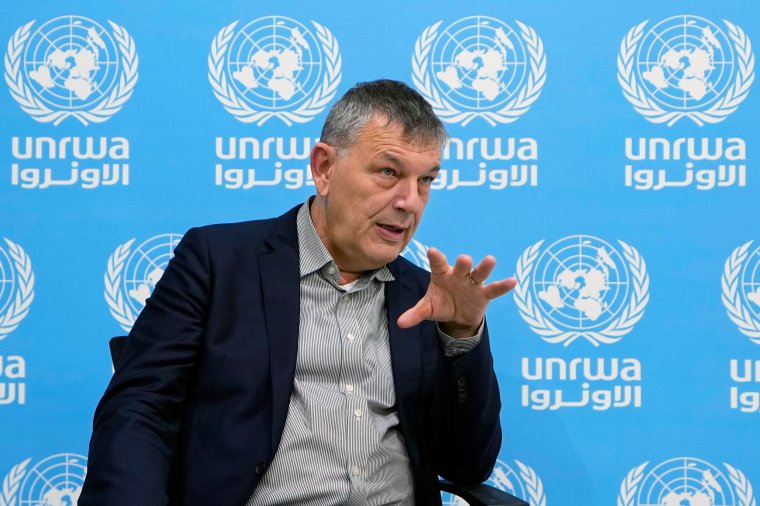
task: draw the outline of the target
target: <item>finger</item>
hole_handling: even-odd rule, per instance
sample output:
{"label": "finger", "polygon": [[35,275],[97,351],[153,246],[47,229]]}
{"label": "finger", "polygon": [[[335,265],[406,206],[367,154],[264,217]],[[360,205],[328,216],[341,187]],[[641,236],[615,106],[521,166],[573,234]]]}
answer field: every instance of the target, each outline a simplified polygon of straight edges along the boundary
{"label": "finger", "polygon": [[434,247],[430,247],[427,252],[430,263],[430,270],[432,274],[443,274],[448,272],[449,266],[448,261],[445,255],[440,251]]}
{"label": "finger", "polygon": [[492,255],[488,255],[473,269],[470,275],[473,280],[480,283],[485,281],[491,274],[496,264],[496,260]]}
{"label": "finger", "polygon": [[515,278],[512,277],[490,283],[485,287],[484,292],[488,299],[494,299],[502,296],[512,290],[516,286],[517,282]]}
{"label": "finger", "polygon": [[464,277],[468,277],[472,268],[472,258],[468,255],[461,255],[457,257],[455,264],[453,268],[453,272],[455,276]]}
{"label": "finger", "polygon": [[401,328],[409,328],[415,326],[423,321],[431,318],[432,314],[432,307],[424,296],[416,305],[403,313],[397,320],[397,325]]}

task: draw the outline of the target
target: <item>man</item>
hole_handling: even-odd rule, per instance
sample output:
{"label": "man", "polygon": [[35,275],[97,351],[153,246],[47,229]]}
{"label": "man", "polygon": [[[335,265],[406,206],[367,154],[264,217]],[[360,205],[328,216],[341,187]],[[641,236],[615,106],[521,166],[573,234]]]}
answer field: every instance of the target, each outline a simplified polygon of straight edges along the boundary
{"label": "man", "polygon": [[471,484],[487,479],[500,448],[499,397],[483,314],[489,301],[514,287],[514,278],[485,284],[496,262],[489,256],[473,269],[470,257],[460,256],[451,268],[442,252],[429,249],[432,276],[399,256],[418,226],[439,166],[445,130],[423,98],[402,82],[380,81],[356,85],[333,107],[310,157],[317,196],[276,219],[192,229],[186,234],[128,338],[124,356],[96,412],[86,480],[79,505],[133,505],[440,504],[436,476]]}

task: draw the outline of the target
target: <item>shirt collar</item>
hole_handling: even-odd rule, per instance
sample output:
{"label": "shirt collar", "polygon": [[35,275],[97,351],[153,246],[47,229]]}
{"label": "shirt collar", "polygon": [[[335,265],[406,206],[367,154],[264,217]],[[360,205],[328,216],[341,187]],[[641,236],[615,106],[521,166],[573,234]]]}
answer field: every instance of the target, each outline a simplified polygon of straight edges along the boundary
{"label": "shirt collar", "polygon": [[[337,285],[339,278],[338,268],[317,233],[310,214],[310,204],[314,198],[309,198],[300,208],[297,215],[297,229],[299,248],[299,260],[300,278],[320,270],[325,277],[332,278]],[[386,265],[378,269],[364,273],[362,277],[368,276],[370,280],[375,278],[382,282],[394,281],[394,277]]]}

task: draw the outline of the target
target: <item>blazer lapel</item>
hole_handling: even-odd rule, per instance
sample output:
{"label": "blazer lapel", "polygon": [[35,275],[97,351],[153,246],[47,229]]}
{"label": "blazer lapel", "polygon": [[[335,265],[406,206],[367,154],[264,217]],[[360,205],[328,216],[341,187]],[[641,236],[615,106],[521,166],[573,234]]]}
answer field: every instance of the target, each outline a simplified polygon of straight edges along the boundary
{"label": "blazer lapel", "polygon": [[[400,329],[396,323],[399,316],[418,302],[418,297],[410,284],[406,268],[400,261],[397,260],[388,265],[395,280],[385,284],[389,339],[397,406],[401,427],[412,428],[416,427],[416,409],[421,382],[422,354],[423,339],[421,335],[422,325],[406,329]],[[416,446],[416,442],[408,439],[414,439],[413,430],[405,432],[405,436],[408,440],[407,448]]]}
{"label": "blazer lapel", "polygon": [[293,385],[298,346],[300,302],[300,278],[298,244],[296,222],[296,212],[290,212],[279,220],[277,229],[269,241],[272,250],[259,254],[258,258],[262,285],[265,319],[269,345],[272,392],[272,450],[277,448],[284,426]]}

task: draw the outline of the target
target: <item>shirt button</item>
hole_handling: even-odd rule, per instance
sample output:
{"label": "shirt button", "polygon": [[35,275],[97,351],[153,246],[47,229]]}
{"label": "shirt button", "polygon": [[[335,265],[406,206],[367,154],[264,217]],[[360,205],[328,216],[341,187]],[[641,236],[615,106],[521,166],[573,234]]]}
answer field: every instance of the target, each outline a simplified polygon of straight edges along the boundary
{"label": "shirt button", "polygon": [[335,267],[333,266],[329,266],[327,270],[329,274],[334,274],[335,272]]}
{"label": "shirt button", "polygon": [[346,294],[345,293],[342,297],[342,299],[344,302],[348,302],[350,299],[350,295]]}
{"label": "shirt button", "polygon": [[354,411],[354,415],[358,418],[362,416],[363,412],[361,409],[355,409]]}
{"label": "shirt button", "polygon": [[358,466],[353,466],[352,471],[351,469],[352,474],[354,477],[358,477],[360,473],[360,470]]}
{"label": "shirt button", "polygon": [[348,333],[346,336],[346,339],[350,341],[352,341],[356,338],[355,337],[352,333]]}
{"label": "shirt button", "polygon": [[352,384],[346,384],[346,386],[345,387],[348,392],[353,392],[354,388]]}

